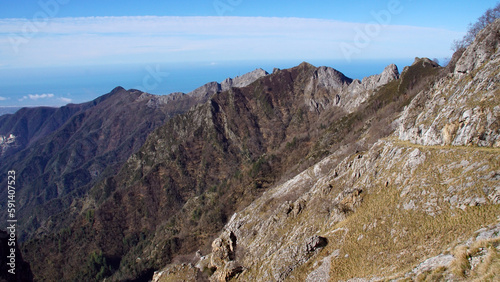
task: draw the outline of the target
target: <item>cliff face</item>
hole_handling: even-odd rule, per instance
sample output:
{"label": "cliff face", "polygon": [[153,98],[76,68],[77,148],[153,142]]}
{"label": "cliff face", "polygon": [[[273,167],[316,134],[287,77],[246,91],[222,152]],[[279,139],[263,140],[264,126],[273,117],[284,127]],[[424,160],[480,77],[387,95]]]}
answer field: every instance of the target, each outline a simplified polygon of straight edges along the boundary
{"label": "cliff face", "polygon": [[456,64],[455,71],[446,79],[441,80],[432,89],[418,94],[400,118],[397,133],[400,139],[423,145],[447,145],[464,146],[468,145],[494,147],[500,147],[499,133],[500,123],[500,91],[498,87],[499,75],[498,65],[500,61],[500,57],[497,51],[500,38],[498,31],[499,22],[497,21],[479,33],[473,44],[465,51]]}
{"label": "cliff face", "polygon": [[[352,154],[345,151],[347,147],[340,148],[317,163],[286,182],[273,186],[243,210],[233,214],[218,238],[213,241],[211,253],[196,259],[192,272],[211,270],[210,281],[334,281],[358,278],[352,281],[366,281],[401,278],[412,279],[450,280],[493,279],[498,273],[498,251],[500,239],[498,224],[500,209],[500,152],[498,141],[500,137],[499,64],[498,36],[500,28],[499,20],[479,34],[475,41],[461,56],[453,73],[447,73],[451,68],[442,69],[427,59],[417,59],[413,65],[403,71],[400,78],[386,84],[364,101],[383,100],[384,94],[398,92],[404,97],[413,93],[405,108],[392,125],[395,130],[392,134]],[[167,281],[176,273],[170,265],[167,271],[157,271],[154,281]],[[384,79],[372,78],[364,80],[365,86]],[[365,144],[370,138],[364,135],[355,144]],[[353,87],[353,82],[345,88]]]}

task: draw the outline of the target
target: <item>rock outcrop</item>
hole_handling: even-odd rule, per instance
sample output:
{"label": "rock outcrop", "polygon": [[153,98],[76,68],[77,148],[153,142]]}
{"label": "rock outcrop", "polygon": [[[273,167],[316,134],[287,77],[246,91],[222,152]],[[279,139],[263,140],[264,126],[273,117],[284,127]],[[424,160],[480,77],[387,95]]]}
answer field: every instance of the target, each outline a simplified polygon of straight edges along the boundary
{"label": "rock outcrop", "polygon": [[373,94],[374,90],[386,84],[399,78],[399,72],[396,65],[392,64],[387,66],[381,74],[369,76],[362,79],[361,81],[357,79],[353,80],[351,84],[345,89],[342,92],[339,96],[338,104],[348,112],[352,112],[354,111]]}
{"label": "rock outcrop", "polygon": [[442,79],[427,91],[418,94],[403,113],[398,121],[399,125],[397,131],[399,138],[416,144],[429,145],[477,146],[500,147],[500,113],[499,68],[500,56],[498,51],[500,20],[498,20],[478,34],[476,41],[462,54],[456,65],[455,72]]}
{"label": "rock outcrop", "polygon": [[226,91],[230,89],[232,87],[244,87],[252,83],[256,80],[264,76],[268,75],[268,73],[264,70],[259,68],[253,71],[240,76],[238,76],[234,78],[228,78],[221,82],[220,86],[222,91]]}
{"label": "rock outcrop", "polygon": [[361,82],[361,83],[365,89],[370,90],[375,89],[390,82],[399,78],[399,72],[397,66],[393,64],[391,64],[386,67],[381,74],[371,76],[364,78]]}
{"label": "rock outcrop", "polygon": [[459,74],[469,74],[475,70],[479,68],[485,63],[493,59],[492,56],[494,56],[499,46],[500,38],[500,32],[498,28],[500,24],[500,19],[497,19],[496,21],[489,25],[477,35],[473,43],[467,48],[462,56],[456,64],[455,72]]}

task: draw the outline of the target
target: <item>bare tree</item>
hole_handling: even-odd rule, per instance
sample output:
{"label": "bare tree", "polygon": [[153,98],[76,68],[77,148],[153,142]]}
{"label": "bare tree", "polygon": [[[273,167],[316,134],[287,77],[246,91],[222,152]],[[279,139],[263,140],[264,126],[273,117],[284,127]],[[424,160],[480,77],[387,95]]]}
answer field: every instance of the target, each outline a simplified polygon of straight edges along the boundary
{"label": "bare tree", "polygon": [[500,18],[500,2],[495,7],[487,10],[482,16],[478,18],[477,22],[473,24],[469,24],[468,30],[465,36],[460,40],[455,40],[452,46],[452,50],[455,51],[459,50],[459,49],[468,47],[474,40],[477,34],[488,25],[493,22],[498,18]]}

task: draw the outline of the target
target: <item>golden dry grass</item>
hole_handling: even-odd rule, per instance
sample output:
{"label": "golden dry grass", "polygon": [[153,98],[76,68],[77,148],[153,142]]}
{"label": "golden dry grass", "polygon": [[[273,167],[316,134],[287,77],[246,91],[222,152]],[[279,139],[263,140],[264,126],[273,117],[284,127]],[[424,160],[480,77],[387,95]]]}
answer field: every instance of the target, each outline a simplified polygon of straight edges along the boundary
{"label": "golden dry grass", "polygon": [[[401,206],[406,199],[397,187],[380,185],[366,194],[360,207],[344,221],[334,227],[349,229],[343,244],[331,244],[328,248],[327,253],[337,248],[341,250],[340,258],[333,262],[330,273],[332,281],[341,280],[357,277],[389,276],[409,271],[425,259],[442,253],[449,247],[472,236],[476,230],[497,221],[497,217],[500,213],[500,205],[489,204],[478,206],[470,206],[463,210],[451,207],[448,203],[439,202],[440,212],[433,216],[419,209],[404,210]],[[394,145],[409,148],[418,148],[425,152],[433,151],[425,160],[438,165],[445,165],[457,160],[466,159],[493,159],[489,164],[491,169],[498,169],[498,162],[494,161],[500,152],[499,148],[441,146],[421,146],[399,141]],[[467,258],[470,253],[466,250],[457,250],[457,258],[453,271],[464,278],[469,267]],[[429,177],[429,185],[438,193],[444,193],[448,187],[439,182],[439,173],[435,178]],[[422,281],[434,281],[443,275],[439,271],[421,276]],[[415,178],[430,172],[417,169]],[[464,177],[463,171],[456,171],[455,177]],[[481,273],[496,273],[493,269]]]}
{"label": "golden dry grass", "polygon": [[469,256],[468,251],[466,246],[462,245],[455,249],[454,254],[453,254],[455,258],[452,263],[450,269],[451,267],[451,271],[455,276],[459,277],[464,278],[468,275],[467,274],[470,269]]}

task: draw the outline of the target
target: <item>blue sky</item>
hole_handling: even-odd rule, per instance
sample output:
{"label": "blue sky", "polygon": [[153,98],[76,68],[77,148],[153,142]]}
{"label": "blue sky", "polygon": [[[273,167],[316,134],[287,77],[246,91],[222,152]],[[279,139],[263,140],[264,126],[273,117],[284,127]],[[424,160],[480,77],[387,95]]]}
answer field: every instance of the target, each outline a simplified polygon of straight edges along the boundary
{"label": "blue sky", "polygon": [[[357,0],[347,1],[331,1],[279,0],[273,1],[265,0],[186,0],[182,1],[154,0],[137,1],[127,0],[89,0],[85,1],[79,0],[19,0],[17,1],[1,1],[0,18],[26,18],[31,19],[41,8],[38,2],[44,3],[48,6],[56,1],[60,7],[56,17],[122,16],[144,16],[148,15],[165,16],[219,16],[216,6],[221,7],[218,12],[223,11],[223,16],[244,16],[317,18],[353,22],[367,22],[371,20],[370,12],[385,8],[390,1]],[[444,0],[439,1],[423,0],[399,0],[404,9],[401,17],[395,17],[392,24],[437,27],[458,31],[463,31],[468,23],[475,20],[487,9],[495,5],[498,1]]]}
{"label": "blue sky", "polygon": [[[498,1],[430,1],[426,0],[342,1],[327,1],[283,0],[269,1],[253,0],[155,1],[105,0],[96,1],[58,0],[36,0],[0,1],[0,71],[44,69],[54,67],[64,67],[159,63],[186,63],[205,62],[212,64],[242,60],[268,61],[279,60],[313,61],[330,60],[340,60],[345,63],[362,60],[387,59],[388,64],[392,60],[411,59],[415,57],[445,58],[451,56],[450,46],[453,40],[463,36],[469,23],[473,22]],[[69,97],[61,97],[56,93],[38,93],[26,92],[20,97],[12,97],[0,86],[0,106],[10,101],[37,101],[58,99],[61,103],[71,101]]]}
{"label": "blue sky", "polygon": [[444,57],[450,54],[451,42],[465,33],[468,23],[475,21],[486,9],[495,5],[496,1],[429,1],[425,0],[343,1],[307,1],[303,0],[275,1],[248,0],[156,1],[104,0],[99,1],[55,0],[43,0],[35,1],[22,0],[18,1],[2,1],[0,12],[0,68],[126,63],[168,61],[212,61],[246,59],[288,59],[300,57],[304,59],[346,59],[401,58],[410,56]]}

